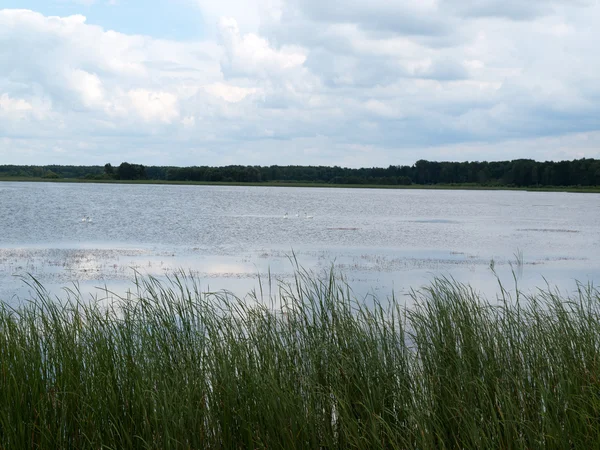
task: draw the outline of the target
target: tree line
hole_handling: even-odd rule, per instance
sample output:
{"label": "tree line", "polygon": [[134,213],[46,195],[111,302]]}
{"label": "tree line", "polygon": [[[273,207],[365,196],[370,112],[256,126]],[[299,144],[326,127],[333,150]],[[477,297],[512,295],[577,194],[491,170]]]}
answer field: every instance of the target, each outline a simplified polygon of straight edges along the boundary
{"label": "tree line", "polygon": [[116,167],[108,163],[103,166],[72,166],[50,165],[44,166],[0,165],[0,177],[62,178],[136,180],[256,183],[262,182],[385,185],[433,185],[437,184],[521,187],[546,186],[600,186],[600,160],[584,158],[570,161],[552,161],[538,162],[530,159],[490,162],[439,162],[420,160],[413,165],[391,165],[386,168],[345,168],[337,166],[251,166],[233,165],[220,167],[202,166],[181,167],[161,166],[147,166],[125,162]]}

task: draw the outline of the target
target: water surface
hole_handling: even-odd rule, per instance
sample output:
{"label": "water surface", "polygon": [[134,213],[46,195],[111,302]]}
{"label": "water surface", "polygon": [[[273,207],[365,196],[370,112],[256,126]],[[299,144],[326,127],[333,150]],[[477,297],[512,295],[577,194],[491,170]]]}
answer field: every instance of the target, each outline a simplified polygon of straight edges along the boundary
{"label": "water surface", "polygon": [[[197,275],[207,290],[229,289],[241,295],[256,286],[258,276],[289,280],[293,273],[292,252],[303,267],[320,272],[334,266],[344,273],[357,294],[404,295],[440,274],[468,282],[491,297],[496,291],[497,282],[489,266],[493,259],[498,274],[508,282],[513,268],[518,267],[519,284],[525,291],[545,286],[545,280],[563,290],[575,290],[575,279],[585,283],[600,281],[600,194],[506,191],[401,190],[207,186],[31,183],[0,182],[0,299],[27,298],[31,289],[17,277],[30,273],[54,293],[75,282],[86,295],[97,286],[107,286],[119,293],[129,287],[135,271],[162,277],[182,268]],[[517,251],[523,255],[521,268],[514,265]]]}

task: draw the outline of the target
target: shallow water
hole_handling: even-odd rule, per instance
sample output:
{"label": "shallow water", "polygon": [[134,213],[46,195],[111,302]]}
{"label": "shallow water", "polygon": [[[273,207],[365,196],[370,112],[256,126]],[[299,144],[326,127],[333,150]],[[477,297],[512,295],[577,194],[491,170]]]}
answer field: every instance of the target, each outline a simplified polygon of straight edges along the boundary
{"label": "shallow water", "polygon": [[[77,285],[86,296],[97,286],[106,286],[120,294],[130,286],[135,271],[161,277],[182,269],[196,274],[206,290],[228,289],[241,296],[257,285],[257,277],[290,280],[293,274],[292,251],[301,266],[321,273],[334,266],[341,271],[357,294],[404,295],[438,275],[451,276],[493,296],[497,291],[497,281],[489,266],[492,259],[503,282],[512,283],[511,268],[519,275],[519,286],[526,291],[545,286],[545,280],[565,291],[576,289],[575,279],[583,283],[600,281],[600,194],[494,191],[396,190],[211,186],[122,185],[0,182],[0,298],[11,301],[29,297],[31,289],[18,277],[30,273],[54,293],[60,293],[60,287]],[[524,265],[515,265],[515,256],[521,251]],[[81,222],[86,215],[92,222]]]}

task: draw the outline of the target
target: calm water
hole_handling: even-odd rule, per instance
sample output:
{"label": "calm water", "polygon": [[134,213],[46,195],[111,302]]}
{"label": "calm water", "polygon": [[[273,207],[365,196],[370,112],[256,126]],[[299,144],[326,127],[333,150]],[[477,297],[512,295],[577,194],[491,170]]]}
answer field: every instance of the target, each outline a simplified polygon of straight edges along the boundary
{"label": "calm water", "polygon": [[[293,251],[302,267],[317,271],[328,270],[332,264],[342,271],[357,294],[405,295],[411,287],[419,287],[438,274],[468,282],[491,297],[496,291],[496,281],[489,267],[492,258],[501,277],[508,281],[515,252],[522,251],[524,264],[519,282],[524,291],[546,284],[543,277],[563,290],[574,290],[575,280],[600,282],[600,194],[587,194],[491,191],[388,190],[253,187],[71,184],[0,182],[0,299],[26,298],[30,289],[16,276],[31,273],[53,292],[77,282],[84,293],[92,292],[95,286],[106,286],[120,293],[129,286],[135,270],[161,277],[181,268],[197,274],[206,290],[229,289],[241,295],[256,285],[258,273],[288,280],[294,270],[289,258]],[[88,215],[92,222],[81,222]]]}

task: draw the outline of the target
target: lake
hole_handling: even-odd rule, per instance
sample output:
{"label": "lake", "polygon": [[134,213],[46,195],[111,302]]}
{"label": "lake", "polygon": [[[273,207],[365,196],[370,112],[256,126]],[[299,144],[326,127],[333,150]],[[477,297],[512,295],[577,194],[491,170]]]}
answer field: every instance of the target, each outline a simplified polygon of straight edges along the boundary
{"label": "lake", "polygon": [[[0,299],[11,302],[30,297],[30,288],[18,277],[30,273],[53,293],[60,294],[62,287],[77,285],[86,296],[104,285],[121,294],[130,287],[135,271],[161,277],[183,268],[197,276],[203,290],[228,289],[241,296],[257,285],[258,276],[289,280],[293,275],[292,253],[303,267],[320,273],[334,267],[342,273],[357,295],[403,296],[437,276],[450,276],[467,283],[491,297],[498,291],[496,279],[489,266],[493,259],[499,277],[510,286],[512,282],[511,270],[516,269],[519,286],[527,292],[546,285],[546,281],[564,291],[574,291],[577,280],[584,283],[600,281],[600,194],[506,191],[348,189],[269,187],[33,183],[0,182]],[[522,266],[515,264],[517,253],[522,253]]]}

